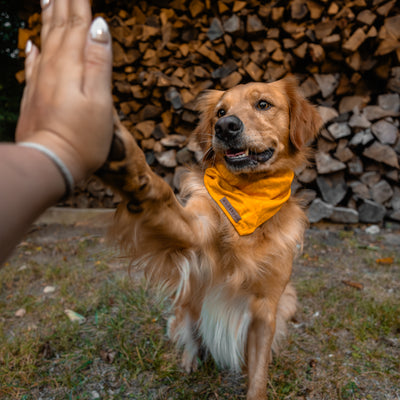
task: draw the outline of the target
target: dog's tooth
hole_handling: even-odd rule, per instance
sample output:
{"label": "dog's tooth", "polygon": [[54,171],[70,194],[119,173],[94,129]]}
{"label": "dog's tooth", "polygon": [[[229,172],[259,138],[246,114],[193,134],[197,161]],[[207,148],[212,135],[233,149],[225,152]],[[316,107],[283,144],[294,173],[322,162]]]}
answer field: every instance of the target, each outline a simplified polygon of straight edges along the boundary
{"label": "dog's tooth", "polygon": [[244,153],[245,153],[246,156],[250,155],[249,154],[249,149],[246,149]]}

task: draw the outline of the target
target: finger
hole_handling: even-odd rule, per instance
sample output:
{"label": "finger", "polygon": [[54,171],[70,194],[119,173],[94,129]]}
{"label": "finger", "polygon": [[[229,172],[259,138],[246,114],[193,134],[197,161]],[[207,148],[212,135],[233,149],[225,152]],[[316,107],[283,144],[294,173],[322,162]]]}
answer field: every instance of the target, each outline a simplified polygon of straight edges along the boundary
{"label": "finger", "polygon": [[59,28],[64,29],[66,28],[69,17],[69,5],[70,1],[68,0],[52,0],[50,1],[54,2],[53,6],[52,21],[51,19],[52,28]]}
{"label": "finger", "polygon": [[53,8],[53,2],[56,0],[41,0],[40,5],[41,3],[42,11],[42,21],[41,38],[42,46],[43,48],[43,44],[47,41],[48,33],[50,29],[52,16]]}
{"label": "finger", "polygon": [[52,0],[54,3],[54,9],[52,17],[52,26],[46,47],[43,56],[43,60],[50,62],[60,73],[61,81],[68,80],[68,83],[81,89],[83,84],[84,64],[84,51],[87,38],[87,34],[91,20],[91,12],[89,0]]}
{"label": "finger", "polygon": [[63,49],[61,57],[64,58],[63,63],[68,63],[73,68],[79,70],[81,80],[83,75],[84,51],[87,38],[87,34],[91,21],[91,12],[90,5],[88,0],[70,0],[70,6],[67,29],[66,30],[62,45]]}
{"label": "finger", "polygon": [[25,51],[26,56],[25,61],[25,86],[22,97],[21,102],[21,110],[23,110],[26,102],[29,97],[29,93],[33,90],[31,86],[35,84],[35,76],[37,72],[37,67],[39,55],[39,51],[37,47],[33,44],[31,40],[28,40],[26,44]]}
{"label": "finger", "polygon": [[97,17],[93,22],[90,28],[85,50],[84,76],[83,89],[84,93],[90,97],[105,96],[106,98],[111,97],[111,85],[112,63],[112,55],[111,36],[107,24],[103,18]]}
{"label": "finger", "polygon": [[42,51],[43,59],[47,60],[53,58],[57,58],[56,54],[62,50],[62,44],[68,24],[69,16],[69,0],[41,0],[44,1],[50,1],[50,4],[43,9],[42,16],[46,25],[42,30]]}
{"label": "finger", "polygon": [[33,44],[31,40],[28,40],[26,44],[25,52],[26,56],[25,61],[25,76],[26,84],[28,84],[32,78],[34,67],[36,63],[39,52],[38,48]]}
{"label": "finger", "polygon": [[71,15],[76,16],[79,18],[83,19],[84,21],[88,21],[89,26],[90,25],[91,19],[91,11],[90,4],[89,0],[71,0]]}

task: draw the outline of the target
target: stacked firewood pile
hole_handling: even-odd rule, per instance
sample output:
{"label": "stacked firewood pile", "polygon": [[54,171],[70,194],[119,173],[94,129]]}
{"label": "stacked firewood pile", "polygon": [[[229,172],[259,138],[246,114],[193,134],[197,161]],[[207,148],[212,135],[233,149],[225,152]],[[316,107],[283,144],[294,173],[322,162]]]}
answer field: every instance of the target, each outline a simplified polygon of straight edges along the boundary
{"label": "stacked firewood pile", "polygon": [[[309,207],[309,216],[311,223],[324,219],[344,223],[377,223],[387,220],[400,221],[400,192],[399,177],[400,143],[399,135],[400,93],[400,9],[395,0],[356,0],[352,1],[300,0],[266,2],[225,0],[120,1],[103,0],[101,5],[95,2],[94,6],[109,22],[113,37],[114,63],[114,99],[121,118],[145,152],[147,162],[178,192],[180,177],[186,165],[199,160],[201,155],[190,136],[197,122],[196,97],[206,89],[228,89],[238,84],[253,81],[274,81],[290,73],[295,74],[305,95],[318,106],[326,126],[315,144],[315,159],[312,165],[298,170],[292,191],[302,196]],[[112,207],[120,200],[94,178],[77,188],[76,193],[63,205],[83,207]],[[20,32],[21,49],[27,37],[37,38],[39,17],[34,15],[30,18],[28,27]]]}

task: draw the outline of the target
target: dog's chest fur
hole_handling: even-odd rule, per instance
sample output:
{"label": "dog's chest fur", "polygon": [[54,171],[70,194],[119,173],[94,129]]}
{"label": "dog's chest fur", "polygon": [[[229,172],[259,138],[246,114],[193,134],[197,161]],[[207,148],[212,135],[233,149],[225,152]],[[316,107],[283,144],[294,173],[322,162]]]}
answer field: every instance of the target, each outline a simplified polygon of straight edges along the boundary
{"label": "dog's chest fur", "polygon": [[244,294],[240,295],[237,294],[233,296],[229,288],[223,284],[221,284],[211,288],[206,294],[202,304],[200,318],[198,324],[198,330],[204,343],[217,363],[220,367],[228,368],[237,372],[241,370],[244,360],[245,347],[247,340],[247,334],[249,325],[251,321],[250,304],[250,297]]}

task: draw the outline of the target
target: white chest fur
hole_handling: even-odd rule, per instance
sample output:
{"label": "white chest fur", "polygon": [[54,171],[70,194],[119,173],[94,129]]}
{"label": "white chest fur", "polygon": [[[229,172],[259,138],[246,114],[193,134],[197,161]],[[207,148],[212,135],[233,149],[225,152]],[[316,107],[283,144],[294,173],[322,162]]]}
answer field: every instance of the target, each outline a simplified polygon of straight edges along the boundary
{"label": "white chest fur", "polygon": [[206,295],[202,306],[200,319],[198,328],[202,339],[204,343],[219,366],[227,368],[240,373],[243,363],[248,330],[251,319],[249,307],[250,300],[248,296],[232,296],[232,293],[222,284],[211,289]]}

